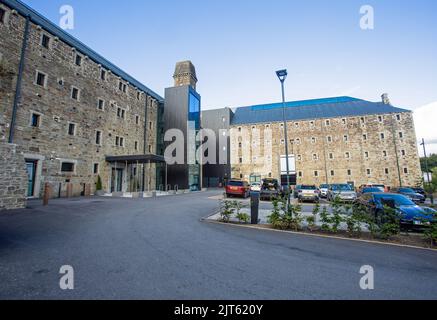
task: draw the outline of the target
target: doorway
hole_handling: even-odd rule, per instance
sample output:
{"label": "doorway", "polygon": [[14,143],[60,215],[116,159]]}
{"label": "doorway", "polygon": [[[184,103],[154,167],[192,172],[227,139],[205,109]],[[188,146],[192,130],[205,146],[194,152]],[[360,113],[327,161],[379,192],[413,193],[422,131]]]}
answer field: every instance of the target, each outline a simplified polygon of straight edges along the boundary
{"label": "doorway", "polygon": [[27,193],[27,197],[33,197],[35,193],[35,181],[36,175],[37,161],[35,160],[26,160],[26,166],[28,178],[28,184]]}

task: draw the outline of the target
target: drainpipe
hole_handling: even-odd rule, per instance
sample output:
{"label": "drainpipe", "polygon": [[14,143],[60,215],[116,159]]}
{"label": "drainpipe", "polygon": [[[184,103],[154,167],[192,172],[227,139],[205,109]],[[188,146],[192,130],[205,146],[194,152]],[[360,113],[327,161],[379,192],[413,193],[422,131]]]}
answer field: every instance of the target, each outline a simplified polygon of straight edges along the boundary
{"label": "drainpipe", "polygon": [[10,127],[8,143],[13,143],[14,133],[18,104],[21,98],[21,88],[22,78],[24,67],[24,63],[28,37],[29,32],[30,16],[26,15],[26,22],[24,32],[22,47],[20,60],[17,80],[16,87],[16,91],[14,99],[12,113]]}
{"label": "drainpipe", "polygon": [[[147,138],[147,116],[148,98],[149,98],[146,92],[145,112],[144,119],[144,140],[143,153],[146,154]],[[142,178],[143,182],[142,187],[142,192],[146,191],[145,190],[145,167],[143,162]]]}

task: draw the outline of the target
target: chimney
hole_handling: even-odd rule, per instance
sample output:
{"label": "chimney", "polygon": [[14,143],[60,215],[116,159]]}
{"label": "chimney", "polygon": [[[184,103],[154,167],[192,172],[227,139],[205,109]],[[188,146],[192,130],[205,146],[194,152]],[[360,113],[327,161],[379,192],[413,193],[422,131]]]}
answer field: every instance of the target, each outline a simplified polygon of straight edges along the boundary
{"label": "chimney", "polygon": [[391,104],[387,93],[383,93],[385,94],[382,94],[381,99],[382,97],[382,102],[387,105],[390,105]]}

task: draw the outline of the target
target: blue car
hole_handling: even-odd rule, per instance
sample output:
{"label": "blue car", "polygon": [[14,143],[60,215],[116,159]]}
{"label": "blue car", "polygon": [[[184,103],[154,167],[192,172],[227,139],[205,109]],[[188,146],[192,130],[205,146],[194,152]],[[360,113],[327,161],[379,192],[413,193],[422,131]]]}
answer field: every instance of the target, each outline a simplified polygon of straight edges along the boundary
{"label": "blue car", "polygon": [[411,200],[416,203],[424,203],[426,199],[422,194],[416,193],[413,189],[404,187],[400,187],[402,188],[395,188],[391,189],[391,192],[394,193],[400,194],[405,196]]}
{"label": "blue car", "polygon": [[384,213],[384,207],[387,206],[393,207],[399,215],[401,228],[406,229],[422,229],[436,222],[436,218],[432,213],[419,206],[407,197],[401,194],[385,193],[365,193],[359,198],[358,202],[368,207],[377,219]]}

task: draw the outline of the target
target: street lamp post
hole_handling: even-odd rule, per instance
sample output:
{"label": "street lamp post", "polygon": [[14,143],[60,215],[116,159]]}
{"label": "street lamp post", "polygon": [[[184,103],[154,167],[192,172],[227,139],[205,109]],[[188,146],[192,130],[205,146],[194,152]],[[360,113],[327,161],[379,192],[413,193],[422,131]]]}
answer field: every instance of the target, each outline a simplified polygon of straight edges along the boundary
{"label": "street lamp post", "polygon": [[284,134],[285,142],[286,164],[286,175],[287,183],[287,209],[289,209],[290,205],[290,180],[289,175],[290,177],[289,166],[289,162],[288,143],[286,114],[285,99],[284,85],[285,79],[286,79],[288,74],[286,69],[282,70],[280,70],[276,72],[277,75],[281,83],[282,95],[283,114]]}
{"label": "street lamp post", "polygon": [[426,140],[422,139],[422,143],[419,145],[423,146],[424,157],[425,161],[425,168],[427,176],[428,184],[430,191],[430,198],[432,205],[433,203],[433,195],[431,189],[431,181],[429,173],[427,158],[425,143],[425,141]]}

